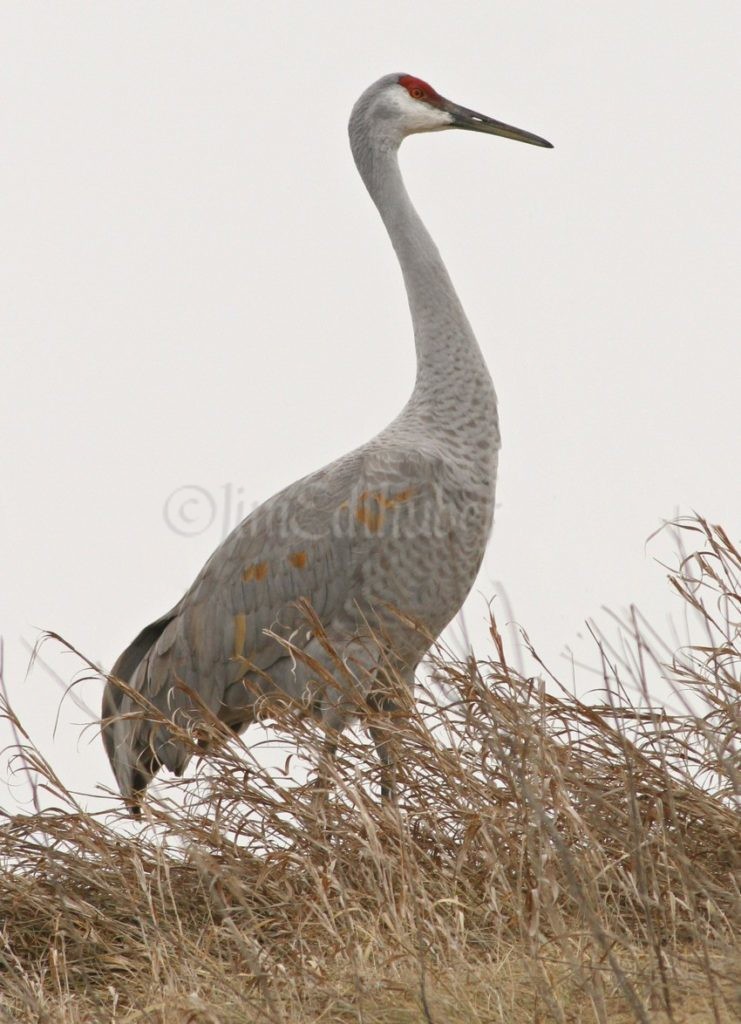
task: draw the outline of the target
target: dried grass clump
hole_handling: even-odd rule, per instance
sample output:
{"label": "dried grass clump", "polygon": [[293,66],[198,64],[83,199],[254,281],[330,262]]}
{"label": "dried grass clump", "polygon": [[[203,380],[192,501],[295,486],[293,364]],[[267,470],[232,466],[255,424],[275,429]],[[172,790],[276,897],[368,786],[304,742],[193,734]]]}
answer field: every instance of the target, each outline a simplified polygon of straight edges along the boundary
{"label": "dried grass clump", "polygon": [[[362,735],[343,735],[327,793],[258,764],[237,741],[214,751],[196,770],[198,785],[177,782],[152,794],[143,826],[122,828],[119,815],[81,809],[37,751],[24,747],[25,764],[57,799],[55,809],[6,819],[0,831],[3,883],[0,893],[0,1020],[80,1022],[394,1022],[716,1022],[739,1019],[741,988],[737,942],[739,919],[739,678],[741,674],[741,558],[723,531],[699,519],[678,524],[701,544],[669,577],[700,627],[700,642],[670,652],[635,613],[621,623],[617,644],[595,633],[605,701],[589,706],[563,690],[555,679],[523,679],[508,666],[495,622],[491,629],[498,657],[489,661],[442,661],[393,721],[404,764],[398,808],[382,807],[376,797],[378,770],[371,746]],[[319,759],[322,742],[307,724],[285,716],[276,727],[283,740]],[[649,707],[649,681],[659,675],[673,683],[680,714]]]}

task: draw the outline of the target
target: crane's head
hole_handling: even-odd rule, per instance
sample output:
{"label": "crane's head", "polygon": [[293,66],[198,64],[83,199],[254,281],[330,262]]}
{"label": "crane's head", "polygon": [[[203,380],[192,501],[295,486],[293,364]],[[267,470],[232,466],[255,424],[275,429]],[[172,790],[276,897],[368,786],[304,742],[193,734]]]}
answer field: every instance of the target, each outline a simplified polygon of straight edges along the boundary
{"label": "crane's head", "polygon": [[538,136],[463,107],[443,97],[425,81],[408,74],[394,74],[385,76],[365,91],[356,104],[351,119],[351,135],[355,123],[362,121],[366,130],[376,136],[382,135],[392,145],[397,145],[409,134],[457,128],[497,135],[538,146],[552,148],[552,144]]}

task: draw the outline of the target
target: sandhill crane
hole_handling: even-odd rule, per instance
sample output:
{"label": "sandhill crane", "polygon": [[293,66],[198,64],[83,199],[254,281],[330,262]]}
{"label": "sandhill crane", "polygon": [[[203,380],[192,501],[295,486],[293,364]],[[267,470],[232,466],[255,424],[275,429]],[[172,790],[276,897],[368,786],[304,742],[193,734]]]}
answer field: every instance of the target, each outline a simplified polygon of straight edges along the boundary
{"label": "sandhill crane", "polygon": [[[492,524],[499,442],[496,396],[487,366],[440,255],[407,195],[398,166],[397,148],[409,134],[455,128],[487,133],[550,148],[546,140],[443,99],[428,83],[407,74],[391,74],[371,85],[354,105],[349,124],[350,145],[360,175],[383,220],[400,263],[414,327],[418,374],[412,395],[400,414],[371,441],[281,491],[249,515],[214,552],[186,594],[169,612],[143,629],[116,661],[104,692],[102,736],[121,792],[134,814],[150,780],[162,765],[180,775],[194,747],[152,716],[152,706],[170,721],[193,730],[206,711],[238,733],[253,721],[257,700],[281,694],[313,714],[333,736],[362,713],[363,699],[371,705],[391,672],[411,688],[416,667],[440,632],[460,609],[480,566]],[[372,732],[382,764],[391,760],[388,734],[377,726]],[[381,792],[388,797],[392,772],[386,771]],[[307,624],[307,604],[315,616],[315,629]]]}

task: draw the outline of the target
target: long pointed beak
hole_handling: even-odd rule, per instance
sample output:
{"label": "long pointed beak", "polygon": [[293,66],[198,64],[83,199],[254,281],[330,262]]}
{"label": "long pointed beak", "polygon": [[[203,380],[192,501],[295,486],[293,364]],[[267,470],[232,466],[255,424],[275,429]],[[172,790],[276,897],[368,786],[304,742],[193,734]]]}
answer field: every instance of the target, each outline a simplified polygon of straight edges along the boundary
{"label": "long pointed beak", "polygon": [[445,99],[443,107],[452,117],[451,127],[492,134],[537,146],[548,148],[554,148],[551,143],[539,136],[499,121],[466,108]]}

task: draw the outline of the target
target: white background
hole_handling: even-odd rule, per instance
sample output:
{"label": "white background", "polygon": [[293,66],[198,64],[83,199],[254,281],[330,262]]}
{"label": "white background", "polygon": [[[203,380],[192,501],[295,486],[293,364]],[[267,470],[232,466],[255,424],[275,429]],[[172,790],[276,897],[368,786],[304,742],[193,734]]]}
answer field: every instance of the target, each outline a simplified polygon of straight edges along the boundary
{"label": "white background", "polygon": [[[62,692],[39,663],[28,672],[28,651],[42,627],[55,630],[106,667],[142,626],[174,604],[237,516],[288,482],[362,442],[392,418],[408,397],[415,372],[408,312],[393,252],[352,164],[344,130],[351,105],[365,86],[390,70],[416,73],[452,99],[551,139],[553,152],[462,131],[412,138],[401,155],[408,188],[441,248],[492,370],[501,403],[503,445],[494,536],[466,616],[478,654],[492,653],[485,626],[488,599],[507,621],[501,591],[545,658],[569,678],[564,650],[585,654],[584,619],[635,601],[663,631],[673,600],[645,539],[664,519],[697,509],[737,536],[741,509],[739,422],[739,149],[738,2],[664,2],[378,3],[5,2],[0,10],[2,440],[0,562],[6,685],[26,727],[70,786],[88,790],[113,783],[94,729],[80,733],[86,716],[68,699],[52,734]],[[68,683],[79,665],[49,644],[42,653]],[[210,495],[211,503],[182,505],[188,484]],[[97,712],[100,681],[77,691]],[[0,794],[6,807],[23,794],[15,785]]]}

